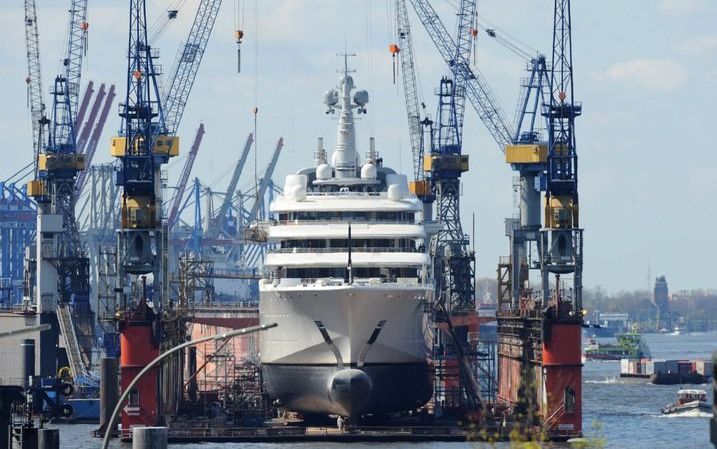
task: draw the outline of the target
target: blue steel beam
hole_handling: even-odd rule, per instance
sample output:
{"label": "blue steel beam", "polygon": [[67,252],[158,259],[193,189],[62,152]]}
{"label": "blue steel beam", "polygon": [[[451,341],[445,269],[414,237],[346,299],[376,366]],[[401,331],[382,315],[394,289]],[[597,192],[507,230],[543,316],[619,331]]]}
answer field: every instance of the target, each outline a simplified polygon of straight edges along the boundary
{"label": "blue steel beam", "polygon": [[497,101],[480,71],[476,68],[471,66],[468,60],[458,54],[456,42],[448,32],[428,0],[410,0],[413,8],[448,67],[452,72],[455,79],[465,80],[466,96],[493,138],[504,152],[505,146],[511,143],[514,134],[508,122],[503,116]]}

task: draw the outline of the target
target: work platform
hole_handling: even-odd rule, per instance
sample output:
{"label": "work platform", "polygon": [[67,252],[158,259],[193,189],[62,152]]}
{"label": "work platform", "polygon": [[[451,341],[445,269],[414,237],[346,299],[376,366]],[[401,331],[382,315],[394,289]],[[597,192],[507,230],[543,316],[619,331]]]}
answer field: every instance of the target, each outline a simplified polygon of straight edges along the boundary
{"label": "work platform", "polygon": [[[434,426],[360,426],[347,430],[341,430],[336,427],[274,426],[264,427],[248,427],[226,428],[192,427],[169,428],[169,443],[232,442],[238,443],[249,442],[281,443],[294,442],[455,442],[478,441],[508,441],[511,429],[498,427],[480,429],[470,426],[438,425]],[[130,436],[125,434],[122,441],[130,441]]]}
{"label": "work platform", "polygon": [[[414,424],[370,425],[354,425],[349,428],[341,429],[334,426],[310,425],[303,425],[292,422],[286,425],[276,424],[257,427],[217,427],[207,423],[195,423],[181,422],[170,424],[168,438],[169,443],[245,443],[249,442],[278,443],[301,442],[466,442],[474,441],[487,442],[501,442],[510,441],[515,437],[514,422],[496,419],[491,421],[486,425],[470,424],[466,425],[455,421],[448,421],[430,425],[420,423]],[[565,441],[572,437],[568,435],[541,433],[537,428],[530,431],[534,435],[541,435],[553,442]],[[132,441],[130,431],[123,431],[122,442]]]}

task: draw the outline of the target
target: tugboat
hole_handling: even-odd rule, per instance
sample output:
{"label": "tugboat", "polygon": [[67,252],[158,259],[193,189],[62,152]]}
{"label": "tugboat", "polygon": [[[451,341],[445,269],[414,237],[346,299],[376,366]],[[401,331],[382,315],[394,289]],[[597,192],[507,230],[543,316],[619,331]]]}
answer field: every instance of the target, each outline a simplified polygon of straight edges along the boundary
{"label": "tugboat", "polygon": [[585,358],[589,360],[610,360],[650,358],[650,351],[637,329],[634,329],[630,332],[616,335],[617,343],[598,343],[595,338],[590,338],[585,348]]}
{"label": "tugboat", "polygon": [[666,415],[671,414],[685,414],[698,412],[711,413],[711,407],[707,402],[707,394],[705,390],[691,389],[680,389],[678,392],[678,396],[677,401],[662,408],[661,413]]}

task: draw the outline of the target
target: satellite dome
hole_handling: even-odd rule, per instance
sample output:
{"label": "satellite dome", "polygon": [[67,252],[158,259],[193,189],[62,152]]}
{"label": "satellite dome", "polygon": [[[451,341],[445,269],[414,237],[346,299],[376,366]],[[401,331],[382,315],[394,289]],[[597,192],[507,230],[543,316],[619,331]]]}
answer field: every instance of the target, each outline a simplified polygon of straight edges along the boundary
{"label": "satellite dome", "polygon": [[370,163],[367,163],[362,166],[361,171],[361,178],[364,179],[376,179],[377,175],[377,169],[375,165]]}
{"label": "satellite dome", "polygon": [[325,163],[318,165],[316,169],[316,175],[317,179],[322,180],[327,180],[331,178],[332,176],[332,167]]}
{"label": "satellite dome", "polygon": [[360,106],[365,106],[369,101],[369,93],[365,90],[359,90],[355,92],[353,100],[355,104],[359,105]]}

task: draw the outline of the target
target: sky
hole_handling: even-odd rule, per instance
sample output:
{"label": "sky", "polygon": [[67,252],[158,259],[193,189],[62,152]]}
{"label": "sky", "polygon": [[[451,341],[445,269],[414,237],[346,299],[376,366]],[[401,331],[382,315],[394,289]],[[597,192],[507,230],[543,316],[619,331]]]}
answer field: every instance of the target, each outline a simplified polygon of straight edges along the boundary
{"label": "sky", "polygon": [[[601,286],[609,291],[648,288],[648,275],[666,274],[671,290],[717,288],[712,259],[717,249],[717,233],[713,232],[717,216],[717,153],[712,135],[717,97],[717,3],[713,0],[577,0],[572,2],[575,93],[584,110],[576,125],[579,160],[581,225],[585,230],[584,285]],[[369,137],[374,135],[385,164],[410,174],[411,159],[402,87],[393,81],[389,44],[396,41],[393,0],[225,0],[206,52],[179,131],[186,154],[200,122],[207,130],[192,174],[217,191],[225,190],[247,133],[254,131],[252,109],[258,106],[256,163],[261,174],[279,137],[286,143],[273,179],[281,185],[283,176],[311,163],[317,137],[324,137],[329,150],[335,142],[336,119],[326,115],[321,93],[335,86],[342,60],[335,55],[346,50],[357,55],[351,59],[356,85],[371,92],[368,114],[356,125],[360,152],[367,152]],[[467,108],[463,152],[470,155],[471,170],[463,176],[462,216],[468,233],[475,213],[477,276],[494,277],[497,261],[508,249],[503,220],[513,215],[513,174],[473,109]],[[1,80],[0,136],[4,139],[0,179],[5,179],[32,160],[32,149],[25,83],[26,71],[22,1],[0,3],[0,74]],[[88,47],[82,80],[117,84],[119,98],[125,95],[128,1],[90,0]],[[478,0],[480,19],[538,52],[551,53],[552,0]],[[475,63],[498,98],[505,116],[512,121],[526,62],[481,32],[477,38]],[[64,51],[68,0],[37,0],[44,88],[48,92]],[[160,49],[161,63],[168,72],[191,23],[199,0],[149,0],[148,20],[153,30],[163,24],[166,11],[180,5],[178,18],[167,24],[152,45]],[[417,18],[411,15],[420,86],[429,111],[435,115],[435,88],[447,70]],[[94,162],[109,162],[109,140],[119,127],[119,119],[113,108]],[[449,30],[454,31],[456,1],[432,1]],[[244,30],[241,73],[237,73],[235,28]],[[246,189],[254,184],[253,161],[249,160],[239,186]],[[178,157],[168,167],[170,185],[177,180],[185,157]]]}

